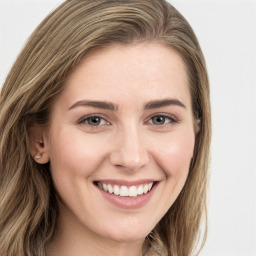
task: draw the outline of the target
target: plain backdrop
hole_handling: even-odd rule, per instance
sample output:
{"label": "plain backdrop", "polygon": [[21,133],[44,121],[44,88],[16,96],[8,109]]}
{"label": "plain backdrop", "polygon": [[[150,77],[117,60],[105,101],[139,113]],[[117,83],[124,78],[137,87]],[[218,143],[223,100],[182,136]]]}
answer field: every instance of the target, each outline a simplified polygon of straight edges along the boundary
{"label": "plain backdrop", "polygon": [[[206,245],[200,256],[256,256],[256,17],[256,3],[252,0],[218,0],[169,0],[186,18],[194,29],[199,40],[207,62],[211,86],[211,95],[213,118],[213,130],[211,176],[209,204],[209,231]],[[10,68],[26,39],[45,16],[62,1],[58,0],[0,0],[0,85],[2,85]]]}

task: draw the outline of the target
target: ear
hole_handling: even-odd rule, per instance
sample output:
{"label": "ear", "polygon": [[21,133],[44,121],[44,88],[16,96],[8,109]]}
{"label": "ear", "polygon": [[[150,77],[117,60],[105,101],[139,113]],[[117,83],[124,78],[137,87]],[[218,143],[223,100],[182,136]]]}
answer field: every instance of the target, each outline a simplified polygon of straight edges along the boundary
{"label": "ear", "polygon": [[30,153],[35,161],[40,164],[45,164],[49,162],[48,144],[47,142],[45,128],[42,127],[38,125],[33,125],[28,129],[29,137],[29,147]]}

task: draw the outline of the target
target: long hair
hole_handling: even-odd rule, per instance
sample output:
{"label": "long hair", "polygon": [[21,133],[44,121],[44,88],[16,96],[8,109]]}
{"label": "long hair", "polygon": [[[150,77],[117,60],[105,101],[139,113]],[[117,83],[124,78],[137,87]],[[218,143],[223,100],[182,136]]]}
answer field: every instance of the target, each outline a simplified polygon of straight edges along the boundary
{"label": "long hair", "polygon": [[181,14],[170,4],[164,0],[67,0],[45,18],[32,34],[18,57],[7,77],[0,94],[0,234],[0,255],[11,256],[45,256],[45,248],[53,236],[58,216],[58,210],[57,201],[48,164],[40,165],[35,162],[29,152],[28,128],[33,124],[47,125],[51,105],[63,89],[65,82],[71,73],[91,51],[116,43],[126,45],[144,42],[156,42],[174,49],[184,61],[188,77],[194,117],[199,123],[200,129],[196,137],[194,156],[192,160],[187,181],[182,191],[175,202],[146,239],[147,243],[152,244],[165,255],[172,256],[185,256],[194,254],[200,236],[203,243],[206,236],[206,223],[205,230],[201,230],[201,219],[206,220],[206,209],[209,153],[211,132],[211,121],[208,77],[203,55],[196,37],[191,27]]}

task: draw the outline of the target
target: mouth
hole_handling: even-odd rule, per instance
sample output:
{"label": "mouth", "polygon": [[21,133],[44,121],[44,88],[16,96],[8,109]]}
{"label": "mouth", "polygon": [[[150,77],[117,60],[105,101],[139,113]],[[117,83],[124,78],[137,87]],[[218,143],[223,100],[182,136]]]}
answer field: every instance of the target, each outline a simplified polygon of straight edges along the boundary
{"label": "mouth", "polygon": [[109,194],[113,194],[120,197],[138,197],[147,194],[151,191],[154,186],[156,182],[149,182],[140,184],[132,185],[128,186],[123,184],[116,184],[105,182],[99,181],[95,181],[94,184],[100,189],[105,192]]}

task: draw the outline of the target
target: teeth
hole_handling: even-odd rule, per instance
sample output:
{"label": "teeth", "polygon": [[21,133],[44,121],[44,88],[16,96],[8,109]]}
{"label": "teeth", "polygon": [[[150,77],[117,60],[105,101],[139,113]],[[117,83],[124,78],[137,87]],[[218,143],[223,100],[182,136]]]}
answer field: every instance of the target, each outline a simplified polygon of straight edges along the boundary
{"label": "teeth", "polygon": [[140,185],[137,190],[137,194],[140,195],[142,195],[144,193],[143,186],[144,185]]}
{"label": "teeth", "polygon": [[148,191],[149,186],[147,185],[145,185],[143,189],[145,195],[147,193]]}
{"label": "teeth", "polygon": [[107,189],[109,193],[113,193],[114,190],[113,189],[112,185],[108,184],[107,187]]}
{"label": "teeth", "polygon": [[107,192],[108,190],[107,186],[104,182],[103,184],[103,190]]}
{"label": "teeth", "polygon": [[132,197],[136,197],[138,193],[137,190],[136,186],[131,186],[129,189],[129,196]]}
{"label": "teeth", "polygon": [[129,190],[127,186],[121,186],[120,191],[120,196],[124,197],[129,196]]}
{"label": "teeth", "polygon": [[119,195],[120,194],[119,189],[119,188],[116,184],[114,187],[114,193],[115,195]]}
{"label": "teeth", "polygon": [[107,184],[99,182],[97,184],[100,189],[104,190],[104,191],[112,194],[113,193],[118,196],[125,197],[135,197],[148,193],[151,189],[153,185],[153,182],[150,183],[137,186],[134,185],[129,187],[122,185],[122,186]]}
{"label": "teeth", "polygon": [[98,184],[99,188],[103,189],[103,185],[100,183]]}

